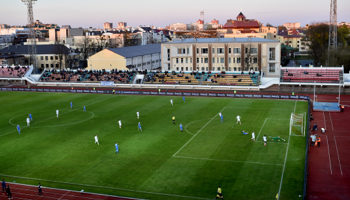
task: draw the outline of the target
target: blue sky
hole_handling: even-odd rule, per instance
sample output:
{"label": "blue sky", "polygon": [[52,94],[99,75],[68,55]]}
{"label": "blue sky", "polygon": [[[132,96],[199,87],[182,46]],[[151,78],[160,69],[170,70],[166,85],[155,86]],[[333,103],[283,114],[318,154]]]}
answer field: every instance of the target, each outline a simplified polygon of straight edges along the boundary
{"label": "blue sky", "polygon": [[[60,25],[64,25],[68,24],[74,27],[82,26],[83,27],[101,27],[105,21],[113,22],[114,27],[118,21],[124,21],[133,26],[142,25],[150,25],[163,26],[178,22],[191,23],[199,19],[201,9],[205,11],[205,20],[208,21],[214,18],[219,19],[220,23],[224,24],[227,19],[234,18],[241,11],[249,18],[256,19],[265,24],[268,22],[274,25],[278,25],[287,22],[301,22],[303,25],[318,22],[329,21],[329,10],[330,0],[295,0],[291,1],[279,0],[199,0],[177,0],[173,1],[169,0],[96,0],[38,0],[34,6],[34,18],[40,20],[45,23],[56,23]],[[26,6],[19,0],[1,0],[0,24],[23,25],[26,23]],[[350,22],[350,0],[338,0],[338,21],[345,21]]]}

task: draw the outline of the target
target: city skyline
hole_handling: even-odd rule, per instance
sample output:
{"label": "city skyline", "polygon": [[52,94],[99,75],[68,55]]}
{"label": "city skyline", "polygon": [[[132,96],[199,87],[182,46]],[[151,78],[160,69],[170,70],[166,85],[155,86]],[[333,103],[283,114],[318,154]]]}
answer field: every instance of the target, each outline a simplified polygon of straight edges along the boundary
{"label": "city skyline", "polygon": [[[154,25],[159,27],[163,27],[175,23],[192,23],[199,19],[201,10],[205,10],[205,21],[208,22],[215,18],[219,20],[220,24],[224,24],[227,19],[231,19],[236,17],[238,13],[242,11],[248,19],[256,19],[264,24],[269,23],[273,25],[279,25],[289,22],[300,22],[302,25],[329,21],[329,0],[294,0],[292,4],[287,4],[283,1],[277,0],[266,0],[262,5],[260,0],[251,0],[243,2],[237,2],[221,0],[215,1],[204,0],[200,3],[192,1],[179,0],[174,4],[165,4],[159,0],[121,2],[110,0],[97,1],[93,0],[77,0],[73,1],[63,0],[55,0],[49,1],[38,0],[34,6],[34,18],[45,23],[52,23],[62,25],[70,25],[73,27],[91,27],[102,28],[104,22],[112,22],[114,27],[121,21],[127,22],[129,26],[148,25]],[[25,25],[27,21],[26,8],[24,4],[19,0],[2,0],[2,6],[3,10],[0,14],[0,24],[21,25]],[[350,1],[338,1],[338,22],[346,21],[350,22]]]}

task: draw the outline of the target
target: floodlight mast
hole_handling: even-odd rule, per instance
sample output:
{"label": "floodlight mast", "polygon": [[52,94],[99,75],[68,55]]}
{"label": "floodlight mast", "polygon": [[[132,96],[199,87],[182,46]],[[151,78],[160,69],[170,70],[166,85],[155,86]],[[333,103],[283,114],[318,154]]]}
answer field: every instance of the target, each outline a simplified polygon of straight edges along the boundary
{"label": "floodlight mast", "polygon": [[329,34],[328,53],[328,65],[332,65],[336,64],[333,62],[335,61],[334,57],[334,53],[337,48],[337,0],[331,0],[330,9],[330,15],[329,30]]}
{"label": "floodlight mast", "polygon": [[28,46],[28,52],[30,57],[28,65],[32,64],[34,69],[33,72],[37,73],[37,60],[36,41],[36,34],[34,30],[34,24],[33,9],[33,5],[36,0],[21,0],[27,7],[27,21],[30,32],[30,37],[29,37],[32,41],[31,40],[31,45]]}

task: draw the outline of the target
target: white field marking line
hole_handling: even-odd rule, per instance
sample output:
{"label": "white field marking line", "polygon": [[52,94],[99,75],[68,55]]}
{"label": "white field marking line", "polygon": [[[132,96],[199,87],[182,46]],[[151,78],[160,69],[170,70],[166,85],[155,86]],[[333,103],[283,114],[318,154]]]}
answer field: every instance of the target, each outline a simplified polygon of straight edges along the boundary
{"label": "white field marking line", "polygon": [[283,167],[281,178],[281,179],[278,192],[278,200],[280,199],[280,194],[282,187],[284,175],[286,164],[288,155],[290,140],[290,136],[291,136],[289,133],[288,140],[286,151],[284,162]]}
{"label": "white field marking line", "polygon": [[331,124],[332,130],[333,132],[334,130],[334,128],[331,116],[330,112],[328,112],[329,114]]}
{"label": "white field marking line", "polygon": [[193,121],[192,121],[185,125],[184,129],[185,131],[186,132],[191,135],[195,135],[190,131],[188,129],[188,127],[194,123],[198,121],[202,121],[200,120],[195,120]]}
{"label": "white field marking line", "polygon": [[71,125],[79,124],[90,120],[94,118],[95,117],[95,113],[91,111],[87,111],[89,114],[90,112],[90,117],[89,117],[86,119],[74,122],[61,124],[55,125],[51,125],[36,127],[31,127],[34,128],[41,128],[46,127],[44,128],[53,127],[59,127]]}
{"label": "white field marking line", "polygon": [[282,164],[266,163],[261,162],[247,161],[232,160],[220,159],[203,158],[196,157],[182,156],[174,156],[174,158],[188,159],[195,160],[200,160],[211,161],[224,162],[241,163],[253,164],[262,165],[267,165],[278,166],[282,166]]}
{"label": "white field marking line", "polygon": [[338,147],[336,140],[336,138],[333,134],[335,144],[336,146],[337,155],[339,164],[340,171],[342,176],[343,176],[342,168],[340,160],[339,151],[338,153],[338,149],[337,145]]}
{"label": "white field marking line", "polygon": [[[89,112],[93,114],[94,115],[87,120],[85,120],[78,122],[77,122],[73,124],[65,124],[60,126],[72,125],[80,123],[93,119],[95,115],[95,113],[91,112]],[[99,102],[101,102],[107,99],[101,99],[103,100],[93,102],[89,104],[85,105],[86,106],[94,105],[95,104]],[[15,117],[13,117],[9,119],[8,123],[11,125],[16,127],[16,124],[13,124],[12,121]],[[12,132],[13,132],[15,131],[10,131],[4,134],[1,134],[0,137],[5,136],[12,134]],[[77,108],[75,109],[71,109],[67,112],[65,113],[69,113],[76,110],[80,110]],[[40,122],[42,122],[46,121],[55,117],[49,117],[51,118],[47,118],[44,120]],[[53,126],[44,126],[47,127],[57,127],[60,125],[55,125]],[[24,126],[22,129],[26,128],[28,126]],[[35,127],[33,128],[38,128],[36,127]],[[65,114],[64,112],[63,114]]]}
{"label": "white field marking line", "polygon": [[[83,191],[85,192],[82,193],[87,194],[96,195],[104,197],[115,197],[117,198],[136,199],[138,198],[131,197],[119,196],[106,194],[102,194],[90,192]],[[71,190],[58,188],[46,187],[44,186],[41,188],[46,189],[53,190],[64,191],[69,192],[78,193],[81,191],[77,191]],[[37,186],[33,185],[26,184],[20,183],[18,183],[8,182],[15,185],[19,185],[24,186],[31,187],[35,189],[36,189]],[[46,193],[51,194],[56,194],[58,193],[54,193],[45,191],[45,195]],[[75,196],[77,195],[70,194],[68,195],[65,196]],[[27,189],[23,189],[23,188],[20,190],[28,190],[32,191],[33,190]],[[84,197],[86,200],[86,198],[91,199],[90,197]],[[140,200],[146,200],[144,199],[137,199]],[[18,190],[17,188],[16,190]]]}
{"label": "white field marking line", "polygon": [[[200,133],[210,122],[211,124],[211,120],[212,122],[218,114],[218,113],[216,114],[205,124],[187,141],[183,146],[178,149],[179,150],[175,152],[172,156],[173,157],[175,156],[185,147]],[[224,111],[227,108],[225,107],[223,108],[219,111],[219,113]]]}
{"label": "white field marking line", "polygon": [[66,191],[58,200],[63,200],[63,199],[69,192],[70,191]]}
{"label": "white field marking line", "polygon": [[326,121],[324,112],[323,113],[324,123],[324,127],[327,131],[326,125]]}
{"label": "white field marking line", "polygon": [[[15,198],[13,199],[18,199],[18,197],[16,197],[16,194],[20,194],[24,196],[26,196],[27,199],[29,197],[27,196],[32,197],[37,197],[32,199],[36,199],[41,196],[38,195],[30,194],[20,192],[16,192],[17,189],[13,189],[15,190],[11,190],[11,191],[13,195],[11,195]],[[46,200],[47,199],[51,199],[55,200],[55,199],[57,200],[57,198],[55,197],[44,196]],[[61,199],[61,198],[58,200],[63,200],[65,199]]]}
{"label": "white field marking line", "polygon": [[158,192],[154,192],[138,190],[122,188],[113,187],[107,186],[93,185],[87,184],[83,184],[68,182],[63,182],[50,180],[35,178],[24,177],[7,175],[3,174],[0,174],[0,176],[2,176],[12,178],[17,178],[27,180],[31,180],[48,182],[60,184],[72,185],[76,186],[80,186],[96,188],[106,189],[124,191],[137,193],[146,194],[150,194],[163,196],[167,196],[183,198],[192,199],[207,200],[211,200],[211,198],[198,197],[194,196],[181,195],[175,194],[171,194]]}
{"label": "white field marking line", "polygon": [[[291,134],[289,134],[288,139],[288,141],[286,150],[284,162],[283,167],[281,178],[278,192],[278,196],[277,200],[281,199],[280,198],[280,195],[283,183],[284,174],[287,160],[288,154],[289,149],[290,139]],[[296,106],[297,101],[295,101],[294,110],[294,112],[295,114]]]}
{"label": "white field marking line", "polygon": [[256,138],[256,142],[257,142],[262,131],[262,130],[266,123],[269,118],[265,118],[264,122],[260,130],[259,131],[258,136]]}
{"label": "white field marking line", "polygon": [[[41,128],[46,127],[44,128],[51,127],[60,127],[69,125],[73,125],[82,123],[90,120],[94,118],[95,117],[95,113],[90,111],[87,111],[91,114],[89,118],[82,120],[74,122],[61,124],[57,125],[53,125],[43,126],[36,127],[36,126],[30,128]],[[4,134],[1,134],[0,137],[12,134],[15,131],[11,130],[13,131],[10,131]],[[25,126],[24,127],[20,129],[22,130],[26,128],[27,128],[29,127]],[[40,121],[42,122],[46,121],[50,118],[45,119],[47,120]]]}
{"label": "white field marking line", "polygon": [[[81,108],[77,108],[71,109],[67,108],[62,108],[61,111],[63,110],[67,110],[68,109],[68,111],[61,114],[59,115],[61,116],[72,112],[78,110],[82,110]],[[54,113],[52,116],[40,121],[41,122],[37,122],[39,123],[44,122],[51,119],[56,118],[56,116]],[[16,124],[12,123],[12,120],[16,118],[17,116],[16,114],[15,116],[9,119],[8,123],[11,125],[16,127]],[[85,105],[86,107],[103,101],[107,99],[103,99],[99,101],[92,102],[89,104]],[[45,113],[43,112],[38,112],[41,113]],[[90,99],[88,102],[91,101]]]}
{"label": "white field marking line", "polygon": [[[286,145],[289,143],[285,142],[268,142],[268,144],[277,144]],[[254,141],[257,143],[265,143],[262,141]]]}
{"label": "white field marking line", "polygon": [[[14,191],[15,191],[14,194],[20,194],[33,196],[37,196],[38,195],[27,194],[29,193],[18,192],[21,191],[27,191],[34,192],[33,190],[36,188],[31,189],[25,188],[15,188]],[[68,193],[72,191],[64,191],[65,193],[58,199],[62,200],[65,196],[78,197],[78,196],[70,194]],[[57,193],[53,192],[48,192],[46,189],[44,192],[44,196],[46,194],[58,195]],[[88,197],[84,197],[84,199],[93,199],[89,197]],[[54,197],[49,197],[45,196],[48,198],[50,198],[57,199]],[[16,183],[12,183],[12,185],[16,185]],[[44,189],[47,187],[41,187]],[[34,187],[33,185],[32,187]],[[59,195],[61,195],[60,193]]]}
{"label": "white field marking line", "polygon": [[329,146],[328,139],[328,135],[326,135],[326,139],[327,143],[328,151],[329,162],[331,175],[332,175],[332,168],[330,154]]}

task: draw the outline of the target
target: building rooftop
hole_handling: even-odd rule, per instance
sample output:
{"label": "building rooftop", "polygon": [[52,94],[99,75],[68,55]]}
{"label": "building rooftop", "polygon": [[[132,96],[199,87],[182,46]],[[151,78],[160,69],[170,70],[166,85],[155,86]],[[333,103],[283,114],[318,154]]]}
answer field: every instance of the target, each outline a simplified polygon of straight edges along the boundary
{"label": "building rooftop", "polygon": [[[37,45],[36,48],[36,53],[39,54],[69,54],[69,50],[66,46],[58,44],[59,45],[54,44],[56,45]],[[4,55],[7,54],[25,55],[29,54],[29,47],[30,49],[32,45],[13,45],[8,47],[7,47],[0,50],[0,54]]]}
{"label": "building rooftop", "polygon": [[109,50],[126,58],[128,58],[145,55],[159,53],[161,52],[161,44],[150,44],[146,45],[138,46],[134,46],[119,48],[109,48]]}
{"label": "building rooftop", "polygon": [[197,38],[199,39],[193,38],[187,38],[189,39],[174,40],[168,43],[176,44],[187,43],[277,43],[275,42],[279,43],[279,41],[278,40],[274,40],[259,38]]}

